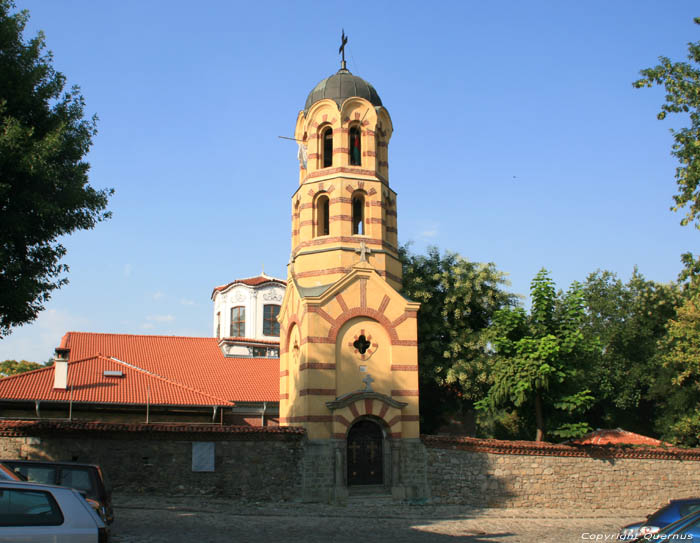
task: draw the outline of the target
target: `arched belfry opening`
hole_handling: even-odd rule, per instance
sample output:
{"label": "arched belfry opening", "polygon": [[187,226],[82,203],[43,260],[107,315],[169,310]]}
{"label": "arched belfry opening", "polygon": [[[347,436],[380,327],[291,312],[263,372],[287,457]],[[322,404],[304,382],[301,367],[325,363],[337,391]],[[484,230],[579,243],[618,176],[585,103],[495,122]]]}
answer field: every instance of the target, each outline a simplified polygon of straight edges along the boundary
{"label": "arched belfry opening", "polygon": [[361,165],[361,131],[359,123],[351,125],[349,132],[349,161],[350,165],[359,166]]}
{"label": "arched belfry opening", "polygon": [[325,194],[321,194],[316,201],[316,237],[329,235],[330,228],[329,201],[329,197]]}
{"label": "arched belfry opening", "polygon": [[376,485],[384,484],[384,434],[378,423],[371,419],[360,419],[350,428],[347,438],[347,486]]}
{"label": "arched belfry opening", "polygon": [[352,198],[352,231],[353,235],[365,235],[365,198],[363,192],[356,192]]}
{"label": "arched belfry opening", "polygon": [[331,127],[326,127],[322,132],[322,167],[325,168],[333,166],[333,131]]}

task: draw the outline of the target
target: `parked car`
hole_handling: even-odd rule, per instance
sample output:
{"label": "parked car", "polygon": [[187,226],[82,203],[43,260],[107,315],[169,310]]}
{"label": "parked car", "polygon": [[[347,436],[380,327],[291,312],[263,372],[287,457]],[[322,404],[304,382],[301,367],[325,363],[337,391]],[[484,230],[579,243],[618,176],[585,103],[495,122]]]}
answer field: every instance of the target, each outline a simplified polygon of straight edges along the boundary
{"label": "parked car", "polygon": [[658,542],[679,541],[695,541],[700,540],[700,510],[697,510],[662,528],[657,532],[652,534],[640,535],[637,540],[640,542]]}
{"label": "parked car", "polygon": [[55,543],[107,543],[109,539],[108,531],[103,521],[76,489],[26,482],[3,480],[0,484],[0,542],[44,543],[48,541]]}
{"label": "parked car", "polygon": [[9,468],[1,464],[0,465],[0,481],[6,480],[23,481],[27,480],[20,474],[15,472]]}
{"label": "parked car", "polygon": [[657,533],[662,528],[684,517],[690,513],[700,509],[700,498],[686,498],[680,499],[670,500],[668,504],[655,512],[647,516],[646,520],[641,522],[628,525],[622,528],[620,534],[620,538],[630,540],[642,535]]}
{"label": "parked car", "polygon": [[0,460],[0,462],[15,472],[24,477],[27,481],[68,487],[78,490],[90,501],[97,504],[98,511],[108,525],[114,521],[111,486],[102,469],[98,465],[67,462],[52,462],[33,460]]}

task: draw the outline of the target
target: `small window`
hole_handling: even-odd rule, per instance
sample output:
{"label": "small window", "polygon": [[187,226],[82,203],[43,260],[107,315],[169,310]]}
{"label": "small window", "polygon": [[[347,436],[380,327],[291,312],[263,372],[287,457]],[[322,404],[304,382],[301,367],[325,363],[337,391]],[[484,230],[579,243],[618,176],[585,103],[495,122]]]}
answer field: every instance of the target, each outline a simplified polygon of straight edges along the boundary
{"label": "small window", "polygon": [[325,194],[318,197],[316,201],[316,236],[322,236],[329,235],[329,197]]}
{"label": "small window", "polygon": [[217,312],[217,316],[216,323],[217,323],[216,328],[216,337],[219,338],[221,337],[220,331],[221,325],[221,313],[219,312]]}
{"label": "small window", "polygon": [[231,314],[230,337],[245,337],[245,307],[241,306],[231,308]]}
{"label": "small window", "polygon": [[252,350],[252,356],[258,358],[263,358],[267,356],[267,349],[264,347],[253,347]]}
{"label": "small window", "polygon": [[277,319],[280,309],[280,305],[264,305],[263,334],[269,336],[280,336],[280,325]]}
{"label": "small window", "polygon": [[0,526],[57,526],[63,524],[64,520],[62,513],[51,492],[19,489],[10,489],[5,487],[0,489]]}
{"label": "small window", "polygon": [[352,201],[352,233],[355,235],[365,235],[364,222],[364,217],[365,199],[363,194],[359,193],[353,196]]}
{"label": "small window", "polygon": [[351,127],[349,133],[349,152],[350,164],[358,166],[361,165],[361,132],[359,126],[355,125],[356,126]]}
{"label": "small window", "polygon": [[333,130],[329,127],[323,131],[322,136],[323,153],[322,154],[323,166],[324,168],[332,166],[333,160]]}

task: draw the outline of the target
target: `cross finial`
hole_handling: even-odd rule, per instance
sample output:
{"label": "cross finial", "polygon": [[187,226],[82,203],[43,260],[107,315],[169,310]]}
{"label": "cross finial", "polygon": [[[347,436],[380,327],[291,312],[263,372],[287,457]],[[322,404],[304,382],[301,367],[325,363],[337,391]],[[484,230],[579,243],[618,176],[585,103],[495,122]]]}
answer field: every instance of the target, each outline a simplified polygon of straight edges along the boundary
{"label": "cross finial", "polygon": [[365,378],[361,381],[366,384],[364,391],[365,392],[373,392],[371,385],[371,383],[375,381],[374,380],[371,376],[370,374],[367,374]]}
{"label": "cross finial", "polygon": [[360,254],[360,261],[363,262],[367,262],[367,255],[372,253],[372,250],[368,247],[366,245],[364,241],[360,241],[360,247],[354,251],[359,254]]}
{"label": "cross finial", "polygon": [[344,29],[342,29],[341,40],[341,45],[339,49],[339,53],[342,54],[341,69],[346,70],[345,51],[345,47],[348,41],[347,37],[344,33]]}

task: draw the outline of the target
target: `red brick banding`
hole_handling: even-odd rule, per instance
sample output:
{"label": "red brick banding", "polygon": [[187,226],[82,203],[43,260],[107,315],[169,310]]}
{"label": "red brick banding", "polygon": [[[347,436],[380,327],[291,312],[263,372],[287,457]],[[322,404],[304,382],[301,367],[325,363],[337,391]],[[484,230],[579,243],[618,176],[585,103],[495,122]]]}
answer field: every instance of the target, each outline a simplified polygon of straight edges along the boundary
{"label": "red brick banding", "polygon": [[373,400],[369,399],[365,399],[364,401],[365,405],[365,410],[367,415],[372,415],[373,413]]}
{"label": "red brick banding", "polygon": [[398,390],[391,390],[391,394],[389,394],[393,397],[415,397],[419,396],[419,392],[420,391],[416,390],[396,389]]}
{"label": "red brick banding", "polygon": [[331,396],[335,397],[336,393],[335,389],[306,388],[299,391],[299,396]]}
{"label": "red brick banding", "polygon": [[334,420],[339,423],[345,426],[345,427],[349,427],[351,423],[342,415],[335,415]]}
{"label": "red brick banding", "polygon": [[342,294],[338,293],[335,297],[336,301],[337,301],[341,308],[342,312],[346,312],[348,309],[348,307],[343,298]]}
{"label": "red brick banding", "polygon": [[392,364],[390,367],[391,371],[418,371],[418,365],[404,365]]}
{"label": "red brick banding", "polygon": [[332,363],[308,362],[310,363],[306,363],[300,364],[299,371],[305,371],[310,369],[321,370],[336,370],[336,363]]}
{"label": "red brick banding", "polygon": [[388,295],[384,295],[384,296],[380,305],[378,309],[378,312],[383,314],[388,306],[390,301],[390,299]]}
{"label": "red brick banding", "polygon": [[354,402],[349,405],[349,408],[354,418],[358,418],[360,415]]}

